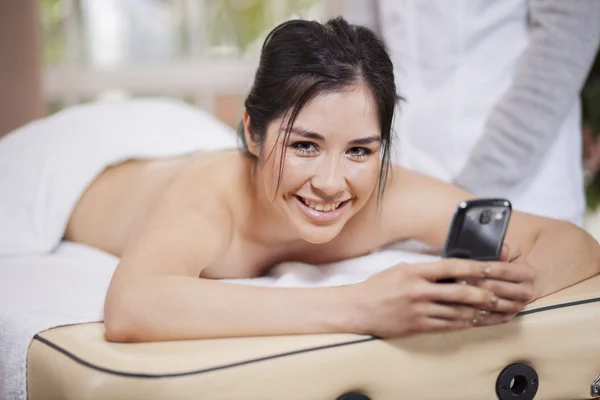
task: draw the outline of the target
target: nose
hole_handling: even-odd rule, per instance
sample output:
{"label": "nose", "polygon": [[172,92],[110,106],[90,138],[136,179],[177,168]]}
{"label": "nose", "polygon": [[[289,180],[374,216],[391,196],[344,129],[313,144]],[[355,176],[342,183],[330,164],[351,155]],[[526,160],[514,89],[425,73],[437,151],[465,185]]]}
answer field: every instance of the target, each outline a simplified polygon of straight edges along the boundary
{"label": "nose", "polygon": [[321,160],[321,161],[311,181],[313,188],[317,193],[317,194],[325,199],[335,199],[336,197],[344,192],[346,185],[343,162],[338,157],[329,157]]}

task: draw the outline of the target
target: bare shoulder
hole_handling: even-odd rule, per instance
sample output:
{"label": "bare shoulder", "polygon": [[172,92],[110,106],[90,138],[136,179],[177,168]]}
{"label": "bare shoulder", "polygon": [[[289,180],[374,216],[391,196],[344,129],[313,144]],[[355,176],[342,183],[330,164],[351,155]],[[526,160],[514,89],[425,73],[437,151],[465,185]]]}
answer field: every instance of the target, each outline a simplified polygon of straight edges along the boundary
{"label": "bare shoulder", "polygon": [[384,196],[382,200],[380,216],[382,231],[394,241],[413,239],[421,241],[437,247],[441,246],[444,242],[448,227],[457,204],[466,199],[475,198],[473,194],[454,185],[420,173],[412,171],[400,166],[393,166],[389,177]]}
{"label": "bare shoulder", "polygon": [[232,221],[231,208],[227,200],[230,196],[231,185],[226,184],[230,175],[235,174],[225,156],[211,156],[192,164],[173,181],[158,200],[130,241],[123,254],[119,268],[123,270],[151,273],[199,276],[202,270],[212,264],[226,249],[232,237]]}
{"label": "bare shoulder", "polygon": [[[449,227],[456,208],[461,201],[476,198],[477,196],[455,185],[398,166],[394,166],[388,182],[387,191],[383,199],[380,218],[381,230],[385,236],[389,237],[388,241],[396,241],[414,239],[421,241],[437,248],[441,248],[445,242]],[[560,222],[517,211],[513,211],[506,239],[507,243],[514,244],[523,249],[530,247],[534,239],[545,226]]]}

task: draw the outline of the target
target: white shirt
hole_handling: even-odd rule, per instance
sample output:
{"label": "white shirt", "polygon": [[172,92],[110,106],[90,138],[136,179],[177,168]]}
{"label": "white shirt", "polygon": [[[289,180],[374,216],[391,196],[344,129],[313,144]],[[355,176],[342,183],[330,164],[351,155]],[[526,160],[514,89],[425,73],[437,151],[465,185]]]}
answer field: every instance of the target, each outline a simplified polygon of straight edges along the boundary
{"label": "white shirt", "polygon": [[[530,42],[530,27],[528,21],[528,2],[524,0],[504,0],[500,1],[480,0],[378,0],[379,30],[387,46],[394,64],[397,90],[407,101],[401,104],[393,126],[397,136],[392,155],[394,161],[406,167],[438,178],[453,183],[466,166],[473,150],[485,132],[485,125],[492,110],[513,83],[520,58]],[[535,168],[516,185],[504,187],[498,186],[475,193],[482,196],[508,198],[518,210],[567,220],[581,224],[585,205],[582,165],[580,105],[578,96],[572,102],[558,132],[547,151]],[[489,150],[495,152],[512,151],[509,148],[494,147]],[[514,146],[518,144],[520,134],[516,131]],[[484,170],[472,172],[485,174]]]}

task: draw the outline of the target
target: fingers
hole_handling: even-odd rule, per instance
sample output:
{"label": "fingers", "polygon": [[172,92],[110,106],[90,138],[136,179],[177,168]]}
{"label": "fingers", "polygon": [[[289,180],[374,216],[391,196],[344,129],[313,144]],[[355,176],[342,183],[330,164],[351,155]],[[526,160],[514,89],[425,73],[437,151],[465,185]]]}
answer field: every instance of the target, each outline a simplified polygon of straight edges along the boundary
{"label": "fingers", "polygon": [[489,270],[487,278],[519,283],[526,282],[533,283],[535,276],[533,269],[528,265],[523,263],[513,264],[498,262],[493,262],[489,263],[486,263]]}
{"label": "fingers", "polygon": [[485,278],[498,279],[513,282],[532,282],[534,278],[534,274],[532,268],[525,264],[510,264],[503,262],[485,262],[462,259],[444,259],[437,262],[429,263],[415,264],[412,266],[419,275],[432,282],[437,280],[450,278],[459,279],[480,279]]}
{"label": "fingers", "polygon": [[421,318],[414,325],[412,329],[413,333],[420,332],[461,330],[473,327],[478,327],[491,326],[505,323],[513,319],[515,315],[498,312],[490,312],[486,310],[477,309],[470,307],[445,304],[441,304],[431,303],[423,310]]}
{"label": "fingers", "polygon": [[516,247],[507,246],[508,250],[508,258],[507,262],[513,262],[518,259],[522,257],[522,254],[518,248]]}
{"label": "fingers", "polygon": [[505,323],[513,319],[514,315],[502,313],[491,312],[486,316],[477,321],[475,325],[478,326],[489,326],[501,324]]}
{"label": "fingers", "polygon": [[463,284],[432,284],[424,286],[420,292],[421,300],[456,304],[473,308],[504,313],[517,313],[524,307],[522,302],[501,298],[493,292],[484,288]]}
{"label": "fingers", "polygon": [[[441,318],[432,316],[424,317],[414,326],[413,332],[443,331],[462,330],[474,327],[492,326],[507,323],[515,317],[504,313],[491,312],[489,313],[486,312],[478,318],[464,319],[455,319]],[[468,315],[467,310],[455,310],[460,314]],[[471,308],[469,311],[472,315],[476,310]],[[439,309],[437,312],[441,312]],[[449,311],[443,311],[444,313]]]}
{"label": "fingers", "polygon": [[470,260],[454,259],[443,259],[438,262],[414,264],[413,267],[419,275],[431,282],[447,278],[462,279],[474,279],[487,277],[486,276],[487,271],[482,266],[483,263]]}
{"label": "fingers", "polygon": [[423,310],[423,314],[431,318],[455,320],[472,321],[480,319],[488,312],[475,308],[466,306],[436,303],[425,303],[425,309]]}
{"label": "fingers", "polygon": [[513,315],[517,313],[523,309],[524,304],[520,302],[508,300],[502,298],[496,297],[497,300],[496,305],[491,307],[486,310],[493,311],[501,313],[505,313]]}
{"label": "fingers", "polygon": [[417,326],[417,331],[421,332],[434,331],[443,331],[462,330],[474,327],[492,326],[506,323],[513,319],[513,316],[501,313],[490,313],[475,321],[471,320],[458,319],[454,320],[433,317],[423,318]]}
{"label": "fingers", "polygon": [[418,325],[417,330],[421,332],[434,331],[442,331],[463,330],[469,328],[473,326],[470,320],[452,320],[436,318],[423,318]]}
{"label": "fingers", "polygon": [[507,244],[503,244],[500,256],[500,261],[507,262],[509,262],[510,258],[510,254],[508,245]]}
{"label": "fingers", "polygon": [[486,279],[475,282],[473,284],[481,288],[491,291],[501,298],[512,300],[526,304],[532,301],[534,296],[533,285],[519,284],[497,280]]}
{"label": "fingers", "polygon": [[434,302],[451,303],[476,308],[487,309],[491,307],[495,307],[499,301],[498,297],[493,292],[472,285],[451,283],[442,285],[438,284],[430,284],[423,287],[420,294],[421,300]]}

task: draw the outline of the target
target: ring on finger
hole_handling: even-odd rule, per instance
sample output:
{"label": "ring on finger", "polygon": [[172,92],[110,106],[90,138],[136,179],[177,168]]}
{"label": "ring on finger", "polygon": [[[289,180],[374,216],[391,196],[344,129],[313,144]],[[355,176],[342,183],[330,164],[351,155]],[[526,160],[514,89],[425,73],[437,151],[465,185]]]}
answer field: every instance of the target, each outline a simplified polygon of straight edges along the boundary
{"label": "ring on finger", "polygon": [[499,298],[495,295],[490,298],[490,309],[493,310],[496,308],[499,300]]}
{"label": "ring on finger", "polygon": [[476,318],[480,319],[484,318],[489,314],[488,310],[480,309],[478,311],[478,316]]}
{"label": "ring on finger", "polygon": [[489,277],[491,274],[491,266],[483,264],[481,266],[481,270],[482,274],[486,277]]}
{"label": "ring on finger", "polygon": [[469,320],[470,325],[475,325],[478,323],[479,319],[479,310],[477,309],[472,310],[474,311],[473,317]]}

